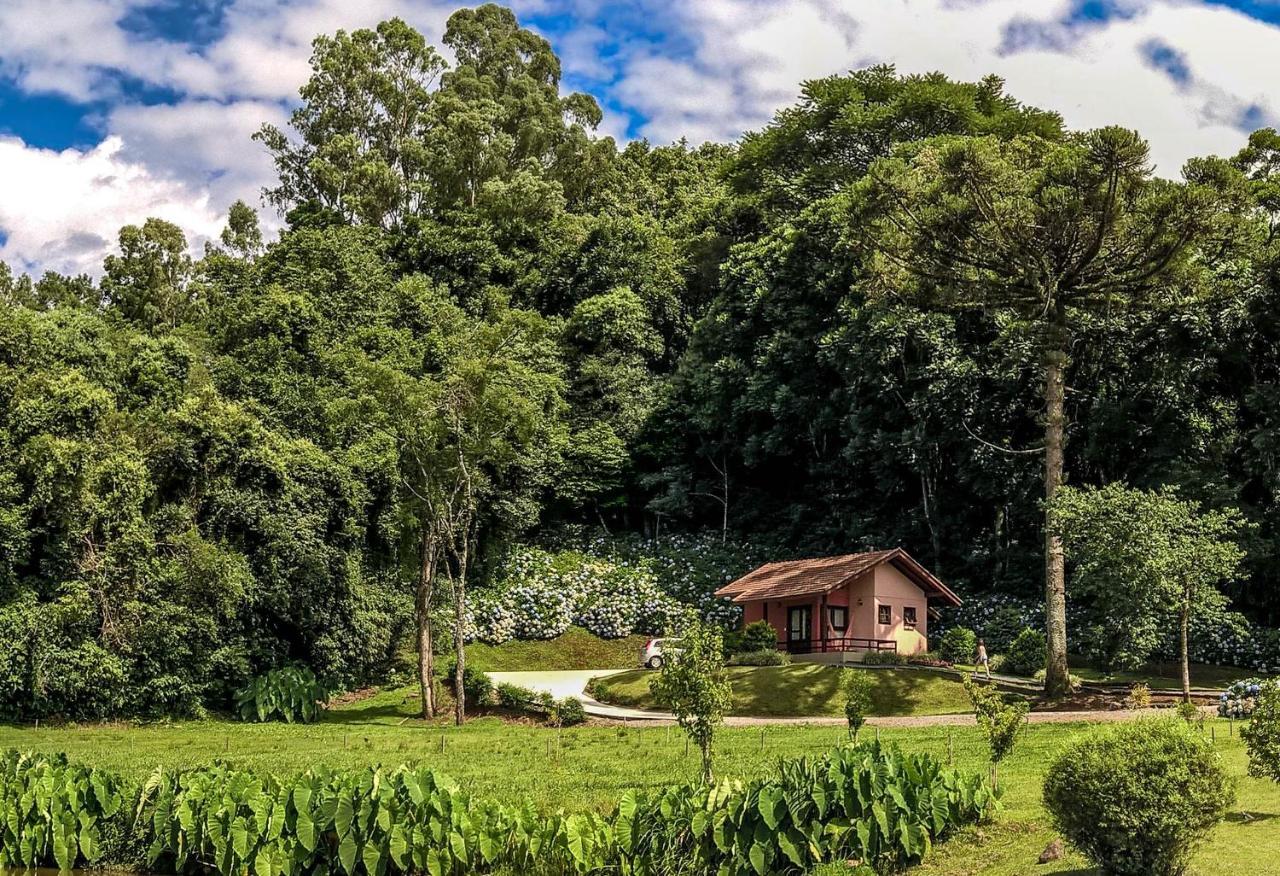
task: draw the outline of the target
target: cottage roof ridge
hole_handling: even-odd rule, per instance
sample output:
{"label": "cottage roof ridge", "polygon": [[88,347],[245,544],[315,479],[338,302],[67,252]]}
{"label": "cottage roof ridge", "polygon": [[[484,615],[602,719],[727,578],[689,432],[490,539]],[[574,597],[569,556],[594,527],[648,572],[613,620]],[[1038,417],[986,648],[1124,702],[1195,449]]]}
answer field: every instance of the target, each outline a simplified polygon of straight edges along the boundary
{"label": "cottage roof ridge", "polygon": [[764,599],[785,598],[829,592],[884,563],[891,562],[923,590],[953,605],[959,605],[961,601],[958,596],[900,547],[882,550],[874,550],[830,556],[777,561],[764,564],[718,589],[715,595],[731,598],[736,604]]}

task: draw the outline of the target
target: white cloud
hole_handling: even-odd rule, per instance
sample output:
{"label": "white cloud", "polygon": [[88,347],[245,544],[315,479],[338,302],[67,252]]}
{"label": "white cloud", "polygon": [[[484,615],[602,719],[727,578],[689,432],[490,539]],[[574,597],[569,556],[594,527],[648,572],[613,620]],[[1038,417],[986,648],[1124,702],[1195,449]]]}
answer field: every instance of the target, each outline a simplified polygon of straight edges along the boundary
{"label": "white cloud", "polygon": [[114,248],[118,231],[124,224],[136,224],[151,216],[169,220],[185,230],[191,243],[196,245],[218,233],[224,223],[219,210],[210,207],[208,196],[177,181],[155,175],[147,166],[122,159],[123,141],[111,136],[89,151],[70,149],[59,152],[31,147],[15,137],[0,137],[0,228],[6,236],[0,257],[21,271],[100,272],[103,257]]}
{"label": "white cloud", "polygon": [[225,207],[238,198],[258,206],[258,192],[275,179],[272,157],[261,144],[252,141],[252,135],[265,123],[285,126],[288,112],[279,103],[251,100],[243,100],[225,104],[210,100],[195,99],[155,106],[124,105],[114,108],[106,118],[106,127],[125,142],[122,157],[144,165],[153,171],[205,189],[215,207]]}
{"label": "white cloud", "polygon": [[[643,53],[623,60],[619,90],[640,100],[650,94],[650,120],[641,132],[660,141],[687,134],[723,140],[767,122],[776,109],[796,99],[801,81],[880,62],[895,63],[902,72],[942,71],[955,78],[974,80],[993,72],[1006,79],[1009,92],[1025,102],[1061,112],[1070,126],[1083,129],[1114,123],[1136,128],[1150,140],[1160,172],[1173,176],[1187,156],[1235,152],[1246,137],[1235,121],[1251,106],[1258,121],[1280,117],[1280,29],[1224,7],[1178,0],[1125,3],[1122,15],[1104,23],[1067,25],[1068,2],[1028,4],[1025,0],[895,0],[876,4],[806,0],[706,0],[682,7],[677,24],[697,46],[692,56],[679,59],[677,73]],[[1150,65],[1141,47],[1155,37],[1185,55],[1194,78],[1184,86]],[[1041,42],[1011,50],[1005,32],[1011,22],[1037,26]]]}

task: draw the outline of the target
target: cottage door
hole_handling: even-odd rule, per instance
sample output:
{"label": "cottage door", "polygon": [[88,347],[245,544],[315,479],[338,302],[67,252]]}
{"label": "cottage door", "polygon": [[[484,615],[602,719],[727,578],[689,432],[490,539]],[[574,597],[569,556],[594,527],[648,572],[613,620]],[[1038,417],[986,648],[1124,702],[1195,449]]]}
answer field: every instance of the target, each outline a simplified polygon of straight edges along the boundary
{"label": "cottage door", "polygon": [[788,609],[788,621],[787,630],[788,650],[799,653],[804,653],[809,650],[811,643],[812,617],[812,610],[810,606],[793,606]]}

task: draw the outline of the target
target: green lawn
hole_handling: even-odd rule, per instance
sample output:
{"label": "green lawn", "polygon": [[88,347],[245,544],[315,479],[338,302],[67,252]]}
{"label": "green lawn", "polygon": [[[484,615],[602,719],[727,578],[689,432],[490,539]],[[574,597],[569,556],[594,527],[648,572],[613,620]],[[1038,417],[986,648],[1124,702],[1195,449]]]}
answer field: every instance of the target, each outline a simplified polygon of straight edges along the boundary
{"label": "green lawn", "polygon": [[[844,699],[839,692],[840,668],[809,663],[794,663],[776,667],[731,667],[727,669],[733,689],[733,715],[778,717],[789,716],[838,716],[843,714]],[[954,678],[924,670],[879,668],[870,671],[875,682],[872,694],[874,715],[890,716],[961,713],[970,711],[970,703],[960,682]],[[602,702],[641,708],[659,708],[649,691],[649,681],[654,672],[639,669],[600,679],[595,688]]]}
{"label": "green lawn", "polygon": [[[396,690],[330,713],[317,726],[247,725],[215,721],[139,726],[117,725],[35,729],[0,726],[0,746],[65,752],[74,758],[142,777],[156,765],[193,765],[222,757],[242,766],[287,773],[318,764],[347,767],[420,761],[458,778],[473,793],[513,800],[528,798],[545,807],[609,809],[625,788],[658,786],[693,778],[697,771],[696,754],[687,753],[680,730],[666,727],[580,727],[558,731],[537,726],[505,724],[494,718],[479,719],[458,730],[444,723],[425,724],[411,717],[414,702]],[[1036,866],[1037,855],[1054,838],[1039,801],[1045,764],[1062,746],[1092,729],[1084,724],[1032,724],[1001,771],[1006,807],[995,823],[966,831],[938,848],[917,874],[1021,876],[1025,874],[1085,874],[1082,861],[1073,855],[1053,864]],[[1223,720],[1210,723],[1218,750],[1239,782],[1240,803],[1195,860],[1197,876],[1259,876],[1275,872],[1280,849],[1280,786],[1245,776],[1244,749]],[[722,729],[716,739],[719,775],[746,778],[769,772],[779,757],[818,753],[839,741],[838,729],[788,725],[764,728]],[[967,770],[984,770],[986,752],[975,728],[882,728],[882,740],[945,757],[951,737],[957,766]]]}
{"label": "green lawn", "polygon": [[605,640],[579,627],[571,627],[565,634],[554,639],[542,641],[512,641],[496,646],[479,643],[467,645],[467,664],[485,671],[510,671],[533,670],[614,669],[638,666],[647,637],[636,635],[614,640]]}

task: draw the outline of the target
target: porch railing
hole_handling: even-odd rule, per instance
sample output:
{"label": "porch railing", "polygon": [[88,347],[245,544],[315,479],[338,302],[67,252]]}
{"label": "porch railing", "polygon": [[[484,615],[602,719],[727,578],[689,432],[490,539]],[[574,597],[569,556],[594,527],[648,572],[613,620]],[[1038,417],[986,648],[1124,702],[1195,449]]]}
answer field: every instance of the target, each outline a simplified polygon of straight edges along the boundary
{"label": "porch railing", "polygon": [[782,640],[778,642],[778,649],[793,654],[802,654],[853,651],[897,651],[897,640],[892,640],[852,637],[838,637],[806,640]]}

